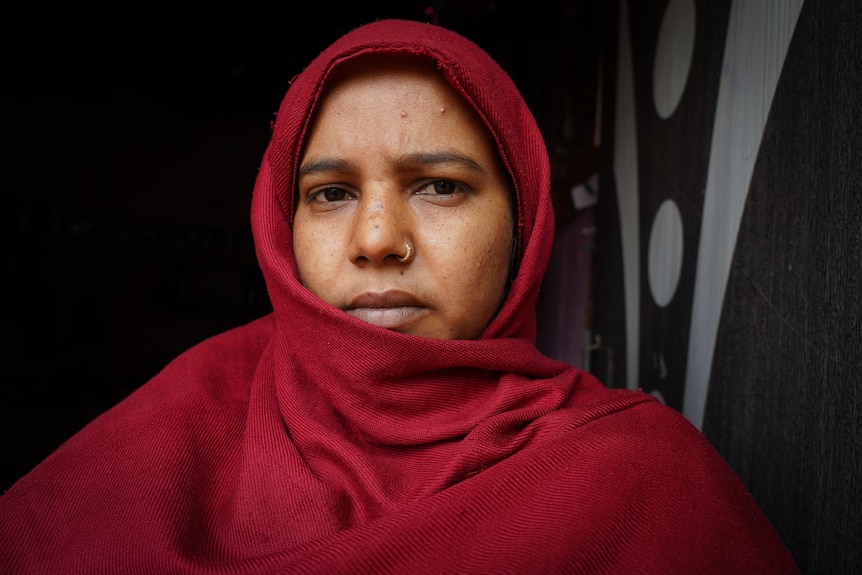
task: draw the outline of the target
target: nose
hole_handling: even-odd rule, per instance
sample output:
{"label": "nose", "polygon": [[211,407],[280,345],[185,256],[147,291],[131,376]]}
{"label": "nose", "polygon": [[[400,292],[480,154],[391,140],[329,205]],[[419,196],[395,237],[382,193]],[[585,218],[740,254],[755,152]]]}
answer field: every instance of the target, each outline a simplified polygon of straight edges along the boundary
{"label": "nose", "polygon": [[399,192],[392,190],[376,190],[363,193],[354,216],[350,253],[351,260],[354,264],[379,266],[391,263],[400,263],[400,258],[405,257],[405,241],[413,243],[410,237],[411,216],[407,201]]}

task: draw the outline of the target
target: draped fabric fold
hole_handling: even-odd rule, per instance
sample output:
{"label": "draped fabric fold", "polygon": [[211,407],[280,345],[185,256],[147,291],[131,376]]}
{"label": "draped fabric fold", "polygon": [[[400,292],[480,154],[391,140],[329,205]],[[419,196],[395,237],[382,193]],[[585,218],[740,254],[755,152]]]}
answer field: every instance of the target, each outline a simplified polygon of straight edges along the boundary
{"label": "draped fabric fold", "polygon": [[[548,157],[539,129],[511,79],[483,50],[457,34],[425,23],[383,20],[356,29],[322,52],[291,84],[277,114],[255,187],[251,215],[257,253],[273,306],[274,313],[207,340],[181,355],[124,401],[90,423],[0,498],[0,573],[518,573],[636,572],[641,573],[793,573],[792,559],[744,487],[702,436],[683,418],[645,393],[608,389],[588,373],[541,355],[535,347],[535,302],[550,253],[553,232]],[[390,331],[360,321],[325,303],[301,285],[292,251],[293,196],[300,148],[325,79],[336,66],[366,53],[405,52],[433,58],[452,86],[473,106],[491,133],[515,187],[519,269],[501,309],[477,340],[435,340]]]}

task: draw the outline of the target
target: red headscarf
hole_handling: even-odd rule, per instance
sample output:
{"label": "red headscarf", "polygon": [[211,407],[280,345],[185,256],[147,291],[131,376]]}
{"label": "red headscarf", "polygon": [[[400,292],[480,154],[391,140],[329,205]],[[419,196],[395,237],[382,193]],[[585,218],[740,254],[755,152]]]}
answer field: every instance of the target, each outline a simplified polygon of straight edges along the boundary
{"label": "red headscarf", "polygon": [[[733,572],[788,573],[795,569],[789,554],[738,479],[698,432],[679,415],[643,393],[607,389],[585,372],[545,357],[536,350],[534,305],[550,252],[553,230],[547,153],[538,128],[511,79],[484,51],[459,35],[431,25],[407,21],[380,21],[355,29],[324,51],[294,80],[280,108],[254,191],[252,219],[256,248],[274,308],[271,315],[211,339],[186,352],[126,400],[87,426],[0,498],[0,570],[5,573],[381,573]],[[362,55],[386,52],[430,56],[454,88],[475,108],[492,135],[516,188],[518,224],[518,274],[499,313],[477,340],[434,340],[393,332],[362,322],[323,302],[300,284],[292,249],[292,200],[300,148],[321,89],[334,66]]]}

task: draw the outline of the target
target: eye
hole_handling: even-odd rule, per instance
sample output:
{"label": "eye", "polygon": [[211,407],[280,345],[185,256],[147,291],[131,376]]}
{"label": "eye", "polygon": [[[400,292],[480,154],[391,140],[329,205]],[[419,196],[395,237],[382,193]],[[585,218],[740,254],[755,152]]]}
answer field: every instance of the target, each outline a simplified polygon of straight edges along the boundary
{"label": "eye", "polygon": [[341,202],[350,199],[350,196],[347,190],[337,187],[325,187],[314,192],[309,195],[308,200],[310,202],[319,202],[323,203],[334,202]]}
{"label": "eye", "polygon": [[464,190],[464,187],[450,180],[434,180],[422,186],[416,193],[428,195],[450,195]]}

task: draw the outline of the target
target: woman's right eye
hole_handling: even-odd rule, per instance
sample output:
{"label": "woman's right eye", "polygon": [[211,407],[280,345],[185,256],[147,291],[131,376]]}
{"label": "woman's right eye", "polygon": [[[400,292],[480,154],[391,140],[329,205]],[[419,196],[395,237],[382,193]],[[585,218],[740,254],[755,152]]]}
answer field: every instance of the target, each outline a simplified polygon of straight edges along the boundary
{"label": "woman's right eye", "polygon": [[335,187],[328,187],[319,190],[313,193],[310,198],[311,201],[322,202],[338,202],[350,199],[347,191],[341,188]]}

